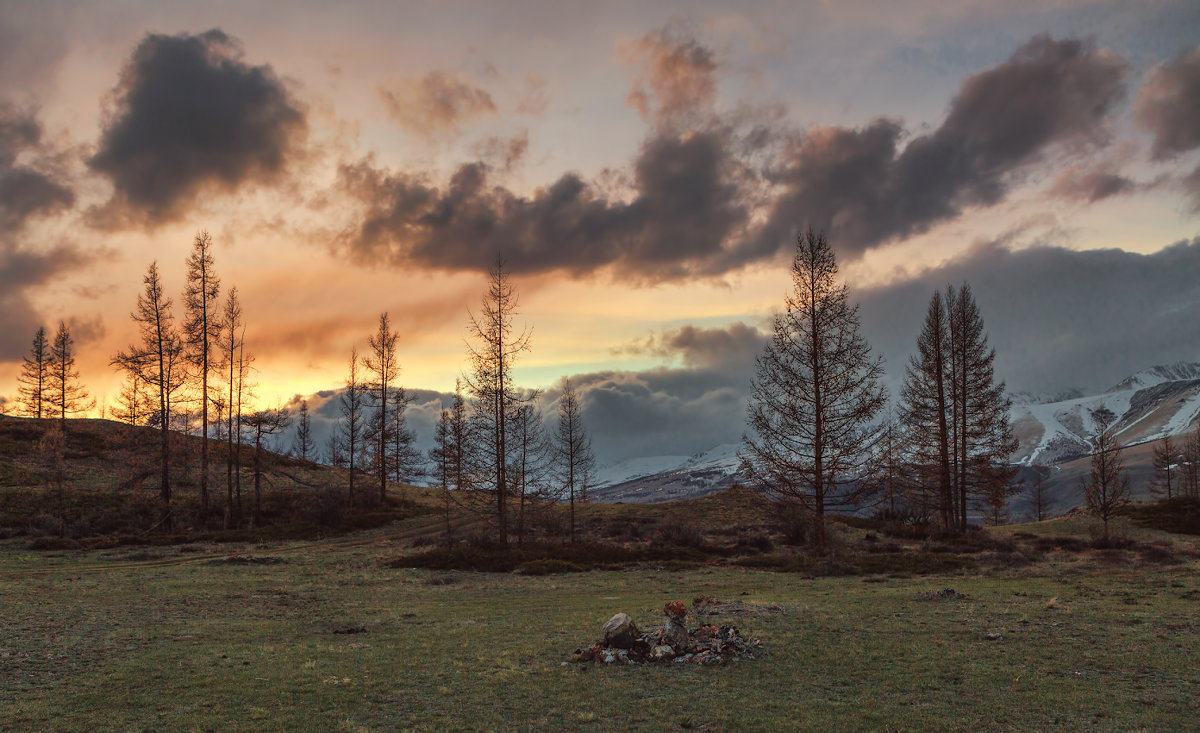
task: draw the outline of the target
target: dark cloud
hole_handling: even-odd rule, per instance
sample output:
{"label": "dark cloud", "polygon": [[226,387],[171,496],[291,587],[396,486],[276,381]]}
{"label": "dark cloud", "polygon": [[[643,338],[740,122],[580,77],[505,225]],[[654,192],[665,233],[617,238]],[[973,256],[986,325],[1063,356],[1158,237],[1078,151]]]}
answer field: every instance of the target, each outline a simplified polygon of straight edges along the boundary
{"label": "dark cloud", "polygon": [[514,271],[527,273],[560,270],[582,275],[613,264],[623,273],[645,279],[680,277],[707,271],[722,257],[722,244],[745,224],[750,214],[739,179],[740,169],[731,152],[731,131],[714,130],[677,136],[670,133],[650,138],[643,146],[633,167],[633,196],[627,200],[610,197],[575,173],[567,173],[549,186],[524,197],[492,182],[490,166],[477,162],[461,166],[442,189],[419,177],[380,170],[366,161],[341,167],[341,185],[366,207],[360,224],[337,243],[360,262],[408,263],[447,269],[486,269],[500,251]]}
{"label": "dark cloud", "polygon": [[1039,35],[1017,50],[1008,61],[965,79],[943,123],[932,132],[914,138],[901,148],[904,131],[897,121],[882,118],[862,128],[816,128],[805,135],[775,178],[783,188],[766,225],[742,257],[774,252],[791,240],[796,230],[811,226],[826,229],[842,255],[853,257],[883,242],[923,232],[938,223],[956,218],[966,207],[995,205],[1007,196],[1013,174],[1044,155],[1052,145],[1100,140],[1106,118],[1123,93],[1124,61],[1077,39],[1058,41]]}
{"label": "dark cloud", "polygon": [[1065,198],[1093,203],[1114,196],[1131,192],[1137,190],[1138,186],[1134,181],[1112,170],[1101,168],[1084,168],[1073,166],[1058,177],[1051,189],[1052,194]]}
{"label": "dark cloud", "polygon": [[[55,166],[52,154],[44,148],[42,137],[44,131],[32,112],[19,110],[11,104],[0,102],[0,237],[8,237],[24,228],[27,221],[36,216],[71,207],[75,199],[73,192]],[[18,163],[18,157],[23,155],[26,162]],[[7,246],[0,241],[0,247]]]}
{"label": "dark cloud", "polygon": [[645,119],[661,126],[684,125],[695,122],[698,117],[705,118],[711,115],[716,97],[716,74],[718,67],[714,53],[684,29],[671,25],[646,35],[626,49],[629,60],[639,68],[627,101]]}
{"label": "dark cloud", "polygon": [[1150,73],[1139,91],[1136,106],[1137,119],[1153,134],[1152,156],[1158,160],[1167,159],[1200,147],[1200,80],[1200,46],[1180,54],[1172,60],[1156,66]]}
{"label": "dark cloud", "polygon": [[736,322],[724,327],[698,327],[690,324],[646,337],[626,346],[612,350],[614,354],[629,354],[648,355],[663,358],[677,358],[685,365],[691,368],[712,368],[735,373],[747,372],[754,358],[746,359],[747,354],[756,354],[766,342],[767,335],[755,327],[741,322]]}
{"label": "dark cloud", "polygon": [[[462,165],[443,187],[424,176],[390,172],[365,161],[341,167],[341,187],[362,202],[361,218],[344,232],[336,244],[360,262],[483,270],[501,250],[517,272],[561,270],[581,277],[604,268],[645,281],[718,275],[773,258],[790,249],[796,231],[810,226],[826,229],[842,256],[856,257],[871,247],[921,232],[956,217],[967,207],[1002,203],[1017,175],[1052,152],[1105,142],[1108,115],[1124,92],[1125,61],[1081,41],[1034,37],[1002,64],[965,79],[940,127],[909,140],[900,122],[882,117],[861,128],[815,127],[796,138],[785,120],[744,110],[720,116],[713,110],[717,66],[713,53],[681,30],[671,27],[643,37],[630,51],[639,68],[631,100],[656,123],[632,164],[629,190],[616,192],[571,172],[528,195],[517,194],[494,180],[493,167],[480,160]],[[1115,174],[1098,174],[1076,182],[1066,193],[1095,200],[1126,190],[1130,184]]]}
{"label": "dark cloud", "polygon": [[146,35],[121,73],[97,151],[88,163],[92,169],[110,178],[115,188],[113,198],[97,220],[111,225],[129,218],[151,224],[178,219],[202,190],[231,191],[250,181],[270,182],[279,179],[299,152],[307,128],[305,113],[269,65],[253,66],[244,63],[240,44],[217,28],[198,35]]}
{"label": "dark cloud", "polygon": [[465,122],[496,112],[497,108],[490,93],[455,72],[436,70],[417,77],[400,79],[378,90],[392,118],[405,127],[425,137],[457,136]]}
{"label": "dark cloud", "polygon": [[59,274],[78,268],[91,259],[72,245],[63,244],[51,247],[36,248],[18,244],[10,238],[0,237],[0,362],[18,361],[27,352],[34,333],[38,327],[45,324],[29,299],[29,291],[50,282]]}
{"label": "dark cloud", "polygon": [[864,333],[887,360],[889,377],[898,385],[932,293],[948,284],[970,283],[997,353],[996,370],[1012,389],[1034,392],[1054,392],[1074,388],[1100,390],[1147,366],[1200,358],[1195,344],[1200,343],[1200,237],[1190,242],[1180,242],[1149,255],[1117,250],[1074,250],[1046,245],[1013,250],[1003,242],[976,246],[960,258],[906,281],[858,292]]}
{"label": "dark cloud", "polygon": [[0,362],[16,361],[27,351],[34,332],[42,322],[29,298],[29,291],[50,281],[56,276],[81,265],[87,258],[72,245],[34,246],[26,241],[25,230],[34,219],[72,207],[75,197],[59,168],[56,153],[44,143],[42,127],[31,111],[22,111],[7,103],[0,103]]}
{"label": "dark cloud", "polygon": [[[1200,147],[1200,73],[1200,47],[1196,47],[1154,68],[1139,91],[1136,107],[1136,115],[1139,122],[1153,134],[1152,157],[1157,160],[1171,159]],[[1194,209],[1200,212],[1200,165],[1180,181],[1184,189],[1191,195]]]}

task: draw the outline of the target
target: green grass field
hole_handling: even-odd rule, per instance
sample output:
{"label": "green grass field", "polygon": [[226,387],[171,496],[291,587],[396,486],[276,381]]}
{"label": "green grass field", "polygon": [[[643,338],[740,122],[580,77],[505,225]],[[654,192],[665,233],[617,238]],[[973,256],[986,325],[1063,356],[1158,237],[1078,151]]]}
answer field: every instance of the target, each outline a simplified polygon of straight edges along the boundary
{"label": "green grass field", "polygon": [[[388,567],[414,538],[433,531],[430,517],[324,541],[122,548],[90,552],[33,552],[15,539],[0,544],[0,723],[5,730],[84,730],[705,729],[917,730],[1182,729],[1195,725],[1200,695],[1200,577],[1194,538],[1175,538],[1184,562],[1154,565],[1120,552],[1082,559],[1049,554],[1034,566],[932,576],[815,577],[728,567],[706,567],[674,572],[645,568],[541,576],[430,571]],[[680,664],[630,667],[564,665],[572,650],[595,640],[605,619],[626,610],[641,625],[659,625],[664,602],[704,595],[756,605],[724,618],[763,642],[763,657],[711,668]],[[926,600],[920,593],[952,587],[966,598]]]}

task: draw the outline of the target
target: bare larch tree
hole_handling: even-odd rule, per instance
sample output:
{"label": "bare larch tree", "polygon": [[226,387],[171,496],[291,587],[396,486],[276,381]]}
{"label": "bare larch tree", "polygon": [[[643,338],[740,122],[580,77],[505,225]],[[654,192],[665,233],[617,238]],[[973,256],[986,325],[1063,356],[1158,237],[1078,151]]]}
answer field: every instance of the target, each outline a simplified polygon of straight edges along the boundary
{"label": "bare larch tree", "polygon": [[544,422],[536,404],[540,392],[530,391],[523,396],[523,401],[516,410],[511,423],[512,435],[511,481],[518,501],[517,524],[518,545],[523,545],[528,529],[527,517],[549,506],[548,485],[551,472],[554,468],[554,454],[553,447],[546,433]]}
{"label": "bare larch tree", "polygon": [[1019,446],[1009,421],[1011,401],[1007,398],[1005,384],[994,379],[995,350],[989,347],[981,315],[968,284],[963,283],[958,290],[948,286],[946,298],[950,340],[950,372],[952,420],[952,468],[957,489],[955,507],[960,531],[966,531],[969,496],[982,501],[992,512],[993,520],[998,522],[1009,497],[1020,490],[1015,482],[1016,468],[1009,465],[1008,458]]}
{"label": "bare larch tree", "polygon": [[348,476],[348,501],[352,507],[355,503],[354,475],[360,460],[364,430],[365,388],[359,377],[359,357],[356,349],[352,349],[348,374],[340,400],[341,419],[338,431],[340,438],[338,451],[347,468]]}
{"label": "bare larch tree", "polygon": [[827,510],[857,508],[867,485],[861,471],[880,430],[872,424],[887,402],[886,390],[879,382],[884,367],[860,333],[857,306],[850,305],[847,287],[838,281],[838,266],[825,236],[810,231],[798,237],[791,271],[794,291],[785,299],[786,310],[775,317],[771,338],[757,358],[748,411],[748,427],[739,455],[754,481],[784,501],[800,505],[813,520],[817,545],[826,546],[824,519]]}
{"label": "bare larch tree", "polygon": [[499,543],[506,548],[508,543],[508,494],[510,487],[508,474],[510,421],[520,401],[520,396],[514,388],[511,373],[516,357],[530,348],[530,331],[514,334],[513,319],[517,313],[518,296],[510,281],[502,260],[498,259],[496,267],[489,271],[489,286],[478,315],[471,313],[467,333],[474,343],[468,342],[471,371],[465,380],[473,405],[473,417],[477,424],[476,447],[481,468],[473,485],[474,490],[489,493],[494,499]]}
{"label": "bare larch tree", "polygon": [[145,290],[139,296],[131,318],[139,327],[140,341],[113,357],[112,364],[130,372],[137,371],[140,379],[153,391],[157,404],[153,418],[160,430],[160,493],[163,503],[163,524],[168,528],[172,526],[170,471],[171,462],[170,431],[176,396],[185,384],[187,375],[182,342],[172,311],[172,300],[165,295],[156,261],[149,266],[144,279]]}
{"label": "bare larch tree", "polygon": [[308,461],[314,456],[315,446],[311,431],[311,419],[307,400],[302,400],[299,410],[297,422],[297,429],[292,448],[293,453],[303,461]]}
{"label": "bare larch tree", "polygon": [[952,474],[950,464],[950,389],[946,379],[950,348],[946,310],[942,295],[935,292],[930,301],[923,326],[917,341],[917,353],[910,358],[901,392],[900,417],[911,436],[915,463],[924,485],[935,492],[943,529],[955,527]]}
{"label": "bare larch tree", "polygon": [[587,500],[593,477],[595,462],[590,438],[583,423],[581,401],[576,389],[569,379],[564,378],[561,385],[555,446],[558,480],[569,503],[570,523],[570,540],[573,544],[576,539],[576,504]]}
{"label": "bare larch tree", "polygon": [[1167,499],[1171,499],[1178,485],[1177,468],[1182,462],[1182,457],[1176,444],[1168,434],[1161,439],[1154,449],[1152,464],[1154,475],[1152,483],[1152,488],[1155,494]]}
{"label": "bare larch tree", "polygon": [[41,419],[47,410],[46,395],[48,387],[49,373],[50,348],[44,327],[39,327],[35,333],[29,354],[23,358],[21,371],[18,376],[18,399],[24,409],[24,414]]}
{"label": "bare larch tree", "polygon": [[391,330],[387,312],[380,315],[377,331],[369,337],[369,351],[362,363],[372,378],[364,386],[375,410],[367,421],[365,438],[371,446],[372,468],[378,481],[380,501],[386,500],[386,489],[392,461],[393,421],[392,412],[397,406],[398,396],[394,385],[399,376],[400,368],[396,355],[397,334]]}
{"label": "bare larch tree", "polygon": [[264,472],[265,439],[280,432],[286,428],[290,419],[288,411],[282,408],[269,408],[255,411],[246,416],[245,421],[253,437],[254,445],[253,475],[254,503],[252,526],[257,526],[261,521],[261,485]]}
{"label": "bare larch tree", "polygon": [[1026,497],[1029,502],[1032,517],[1036,521],[1043,521],[1048,518],[1054,503],[1045,485],[1045,474],[1042,468],[1035,467],[1033,476],[1026,484]]}
{"label": "bare larch tree", "polygon": [[1115,515],[1130,502],[1130,481],[1124,470],[1120,448],[1114,429],[1104,428],[1092,441],[1092,449],[1089,475],[1080,479],[1087,508],[1093,515],[1101,520],[1105,538],[1109,533],[1109,523]]}
{"label": "bare larch tree", "polygon": [[218,348],[220,353],[219,364],[226,382],[225,415],[226,421],[225,438],[227,443],[226,462],[226,497],[224,517],[224,525],[226,529],[233,527],[235,512],[235,493],[240,511],[240,468],[243,412],[242,407],[246,394],[252,357],[248,358],[245,352],[245,326],[237,288],[233,287],[228,291],[221,315],[221,327]]}
{"label": "bare larch tree", "polygon": [[204,230],[194,237],[192,252],[186,262],[187,274],[183,300],[184,314],[183,330],[187,359],[200,386],[201,449],[200,488],[203,523],[207,524],[209,517],[209,425],[210,377],[217,360],[214,355],[222,336],[222,321],[218,299],[221,284],[214,270],[211,236]]}
{"label": "bare larch tree", "polygon": [[48,404],[55,412],[64,428],[67,417],[84,412],[94,406],[94,402],[89,399],[89,394],[80,382],[80,374],[75,366],[74,342],[67,324],[61,320],[50,349],[48,386],[46,400]]}

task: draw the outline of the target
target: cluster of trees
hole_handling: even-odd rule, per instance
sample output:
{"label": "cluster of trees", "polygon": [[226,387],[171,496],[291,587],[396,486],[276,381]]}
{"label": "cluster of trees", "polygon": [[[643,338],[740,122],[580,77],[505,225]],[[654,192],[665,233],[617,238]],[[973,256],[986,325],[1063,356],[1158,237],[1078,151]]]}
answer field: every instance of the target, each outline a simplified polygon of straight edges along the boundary
{"label": "cluster of trees", "polygon": [[[452,502],[491,517],[500,543],[527,538],[532,519],[540,519],[560,501],[569,505],[570,537],[575,540],[575,505],[586,500],[596,467],[578,393],[568,379],[562,381],[557,424],[549,428],[539,408],[542,391],[516,387],[511,373],[516,359],[530,348],[530,332],[513,330],[518,298],[501,261],[489,275],[489,288],[479,312],[469,318],[469,371],[459,383],[452,406],[441,411],[431,451],[419,452],[405,413],[413,397],[399,384],[398,335],[383,312],[362,356],[352,349],[338,420],[325,452],[328,464],[345,469],[348,504],[386,502],[389,483],[408,483],[427,475],[447,492],[447,532]],[[188,258],[181,320],[164,288],[157,262],[150,263],[131,319],[138,325],[138,340],[112,357],[111,364],[126,375],[113,414],[127,423],[158,428],[157,467],[163,529],[174,525],[173,480],[185,455],[179,437],[190,434],[212,439],[199,441],[198,476],[201,527],[222,515],[226,529],[242,521],[242,446],[252,447],[253,507],[248,517],[252,527],[260,516],[266,442],[289,426],[293,417],[286,408],[251,408],[254,403],[253,356],[246,350],[244,318],[236,287],[221,300],[221,282],[214,266],[212,237],[200,231]],[[78,379],[69,327],[63,323],[51,344],[39,328],[22,372],[20,399],[28,416],[68,418],[94,406]],[[307,401],[300,403],[291,453],[305,462],[318,458]],[[224,502],[214,496],[215,463],[224,462]],[[211,454],[213,441],[226,447],[216,461]]]}
{"label": "cluster of trees", "polygon": [[[254,469],[255,500],[251,523],[257,519],[261,506],[263,439],[285,428],[288,418],[286,411],[274,409],[249,410],[253,398],[252,357],[245,349],[245,324],[236,286],[229,289],[223,303],[220,299],[221,283],[214,266],[212,237],[205,231],[195,236],[187,262],[182,324],[176,318],[173,299],[166,294],[156,261],[149,265],[131,318],[138,327],[138,340],[112,357],[111,364],[125,373],[126,379],[117,401],[116,414],[131,425],[150,425],[159,429],[159,478],[163,512],[162,525],[169,529],[174,521],[172,509],[172,467],[178,435],[193,433],[225,443],[225,499],[221,512],[226,529],[234,525],[242,516],[241,465],[242,446],[250,440],[255,448]],[[210,490],[212,462],[210,440],[201,440],[197,471],[201,506],[200,526],[208,526],[217,510]]]}
{"label": "cluster of trees", "polygon": [[1180,440],[1171,436],[1164,436],[1155,448],[1153,456],[1154,479],[1152,485],[1152,490],[1156,495],[1166,499],[1182,496],[1200,498],[1200,427],[1193,430]]}
{"label": "cluster of trees", "polygon": [[981,315],[968,285],[933,294],[916,348],[907,368],[896,418],[887,409],[889,397],[882,383],[883,366],[861,334],[857,307],[849,302],[847,286],[839,281],[836,260],[824,235],[810,231],[798,237],[792,268],[793,290],[774,322],[771,338],[757,359],[741,459],[755,481],[782,499],[798,504],[812,521],[813,537],[818,546],[825,544],[824,515],[831,510],[859,510],[869,507],[916,522],[937,522],[944,532],[962,532],[971,510],[989,506],[998,515],[1017,488],[1007,458],[1017,446],[1008,418],[1010,404],[993,372],[994,350],[989,349]]}
{"label": "cluster of trees", "polygon": [[[344,390],[340,397],[340,415],[328,449],[330,463],[346,469],[348,499],[352,506],[360,501],[355,474],[367,474],[378,489],[378,500],[385,500],[388,482],[410,482],[427,473],[444,490],[447,535],[451,534],[451,505],[462,506],[490,518],[500,546],[506,546],[512,536],[523,543],[533,520],[561,501],[569,503],[571,539],[575,537],[575,504],[586,500],[595,464],[588,434],[583,424],[581,400],[569,380],[563,380],[555,431],[548,430],[538,404],[543,393],[515,386],[512,371],[516,360],[530,349],[531,333],[514,329],[519,298],[500,261],[489,274],[489,287],[478,314],[472,314],[468,326],[468,372],[457,384],[453,404],[440,412],[432,447],[425,456],[414,448],[415,437],[404,414],[412,398],[398,382],[397,335],[391,328],[387,312],[382,314],[365,356],[352,349]],[[308,440],[302,417],[296,451]]]}
{"label": "cluster of trees", "polygon": [[61,320],[52,342],[48,341],[45,327],[39,327],[34,336],[30,353],[24,357],[21,371],[18,376],[18,402],[25,415],[38,418],[58,417],[61,426],[65,425],[66,419],[85,412],[95,406],[80,380],[80,374],[75,365],[74,341],[67,324]]}

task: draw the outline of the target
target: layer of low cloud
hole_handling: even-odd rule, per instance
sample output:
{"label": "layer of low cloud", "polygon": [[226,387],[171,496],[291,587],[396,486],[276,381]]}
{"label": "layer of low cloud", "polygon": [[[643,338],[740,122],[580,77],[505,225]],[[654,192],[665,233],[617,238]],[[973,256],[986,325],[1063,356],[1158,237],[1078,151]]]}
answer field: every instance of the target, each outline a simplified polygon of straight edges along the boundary
{"label": "layer of low cloud", "polygon": [[239,43],[217,28],[200,34],[146,34],[122,71],[96,152],[89,161],[90,169],[109,178],[114,188],[113,198],[97,215],[98,222],[116,226],[131,221],[151,226],[181,218],[202,191],[231,192],[250,182],[277,182],[298,155],[307,129],[305,112],[270,66],[246,64]]}

